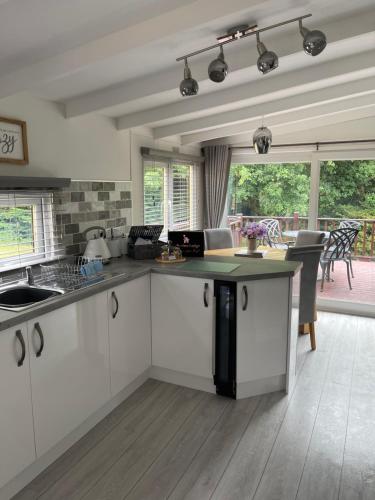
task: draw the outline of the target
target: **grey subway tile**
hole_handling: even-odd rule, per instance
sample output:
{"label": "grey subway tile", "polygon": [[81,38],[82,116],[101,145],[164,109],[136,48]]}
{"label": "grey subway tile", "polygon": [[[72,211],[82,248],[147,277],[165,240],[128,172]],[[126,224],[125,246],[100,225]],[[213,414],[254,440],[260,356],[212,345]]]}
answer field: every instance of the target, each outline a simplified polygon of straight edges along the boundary
{"label": "grey subway tile", "polygon": [[103,191],[103,182],[92,182],[92,191]]}
{"label": "grey subway tile", "polygon": [[98,192],[98,200],[101,201],[109,200],[110,194],[109,196],[109,192]]}
{"label": "grey subway tile", "polygon": [[79,202],[78,205],[79,211],[84,212],[88,212],[92,210],[92,203],[90,202]]}
{"label": "grey subway tile", "polygon": [[132,200],[125,200],[125,208],[132,208]]}
{"label": "grey subway tile", "polygon": [[115,191],[115,182],[104,182],[103,185],[103,190],[106,191]]}
{"label": "grey subway tile", "polygon": [[78,202],[85,201],[85,196],[84,192],[71,192],[71,201],[74,202]]}
{"label": "grey subway tile", "polygon": [[79,231],[79,225],[77,224],[68,224],[64,226],[65,232],[65,234],[71,234],[78,233]]}
{"label": "grey subway tile", "polygon": [[87,213],[79,212],[77,213],[75,213],[71,214],[71,222],[76,223],[83,222],[87,220]]}

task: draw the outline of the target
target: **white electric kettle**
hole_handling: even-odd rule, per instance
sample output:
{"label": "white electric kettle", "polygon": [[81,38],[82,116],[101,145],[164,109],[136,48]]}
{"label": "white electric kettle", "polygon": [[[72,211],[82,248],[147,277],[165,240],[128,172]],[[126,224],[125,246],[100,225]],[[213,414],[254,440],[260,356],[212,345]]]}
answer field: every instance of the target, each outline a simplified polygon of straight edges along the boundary
{"label": "white electric kettle", "polygon": [[104,264],[109,262],[109,259],[112,257],[105,239],[103,237],[106,233],[105,229],[100,226],[92,226],[85,230],[83,234],[86,238],[88,233],[91,231],[99,231],[98,235],[94,233],[94,238],[88,240],[86,248],[83,256],[89,260],[101,259]]}

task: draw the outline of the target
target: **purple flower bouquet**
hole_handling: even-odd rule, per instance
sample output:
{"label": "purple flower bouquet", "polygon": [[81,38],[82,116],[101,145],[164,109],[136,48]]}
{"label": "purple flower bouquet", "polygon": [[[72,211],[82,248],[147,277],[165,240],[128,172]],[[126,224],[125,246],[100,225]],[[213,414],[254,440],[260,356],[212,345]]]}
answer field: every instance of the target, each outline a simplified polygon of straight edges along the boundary
{"label": "purple flower bouquet", "polygon": [[244,237],[248,238],[249,239],[260,239],[266,236],[267,234],[267,228],[262,224],[255,222],[253,222],[240,229],[240,234]]}

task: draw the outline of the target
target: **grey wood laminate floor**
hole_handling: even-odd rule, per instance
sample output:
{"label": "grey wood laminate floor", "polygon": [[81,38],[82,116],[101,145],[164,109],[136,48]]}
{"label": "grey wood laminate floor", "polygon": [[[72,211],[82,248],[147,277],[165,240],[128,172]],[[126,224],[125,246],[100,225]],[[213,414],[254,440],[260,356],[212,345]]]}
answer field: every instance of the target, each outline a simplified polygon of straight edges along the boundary
{"label": "grey wood laminate floor", "polygon": [[317,328],[317,352],[310,351],[308,335],[300,337],[298,347],[298,379],[292,394],[277,393],[236,401],[150,379],[132,395],[14,498],[18,500],[41,499],[45,500],[74,499],[94,500],[147,499],[238,500],[245,499],[268,500],[335,500],[375,500],[375,319],[320,313]]}

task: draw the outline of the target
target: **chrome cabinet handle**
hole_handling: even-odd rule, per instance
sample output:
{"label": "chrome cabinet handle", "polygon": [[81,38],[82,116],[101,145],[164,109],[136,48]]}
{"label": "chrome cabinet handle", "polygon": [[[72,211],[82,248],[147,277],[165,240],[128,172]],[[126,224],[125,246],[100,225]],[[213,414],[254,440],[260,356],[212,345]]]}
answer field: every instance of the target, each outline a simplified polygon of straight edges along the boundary
{"label": "chrome cabinet handle", "polygon": [[42,330],[38,321],[34,325],[34,327],[38,334],[40,339],[40,346],[36,353],[36,357],[40,357],[43,351],[44,347],[44,338]]}
{"label": "chrome cabinet handle", "polygon": [[244,300],[243,299],[242,309],[244,312],[247,308],[248,304],[248,294],[247,287],[245,284],[242,288],[242,292]]}
{"label": "chrome cabinet handle", "polygon": [[117,316],[119,308],[119,303],[116,295],[114,291],[113,290],[111,295],[112,299],[112,302],[114,299],[116,308],[112,313],[112,317],[113,319]]}
{"label": "chrome cabinet handle", "polygon": [[17,366],[20,367],[22,366],[26,356],[26,350],[25,343],[21,330],[17,330],[15,334],[19,342],[20,342],[22,351],[21,356],[18,360],[17,362]]}
{"label": "chrome cabinet handle", "polygon": [[208,301],[207,297],[208,287],[208,283],[205,283],[204,286],[203,300],[205,308],[206,307],[208,307]]}

